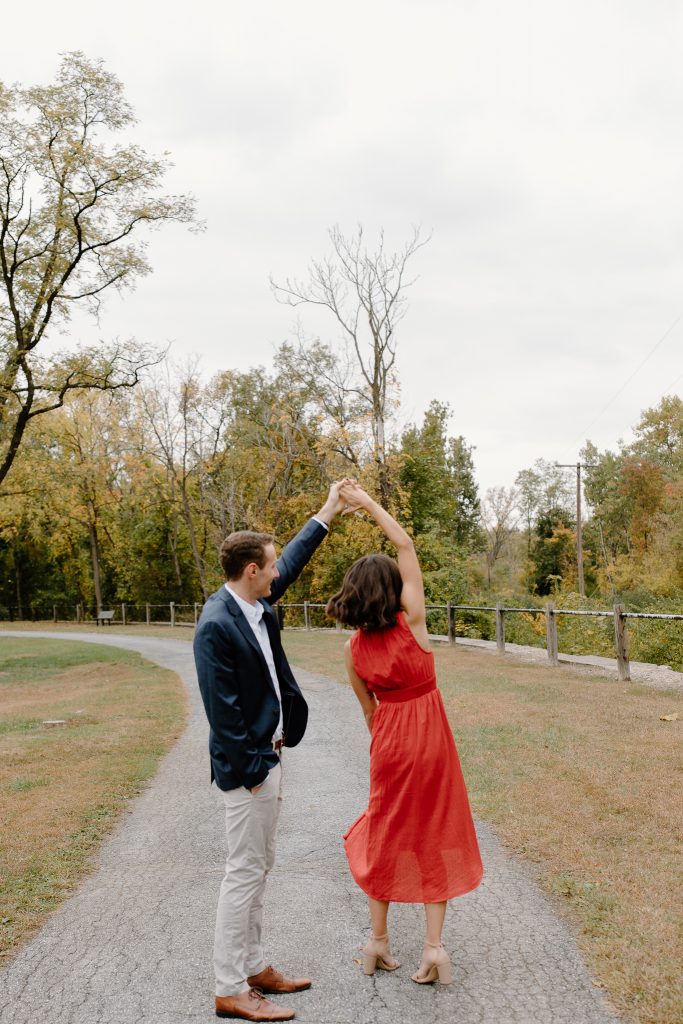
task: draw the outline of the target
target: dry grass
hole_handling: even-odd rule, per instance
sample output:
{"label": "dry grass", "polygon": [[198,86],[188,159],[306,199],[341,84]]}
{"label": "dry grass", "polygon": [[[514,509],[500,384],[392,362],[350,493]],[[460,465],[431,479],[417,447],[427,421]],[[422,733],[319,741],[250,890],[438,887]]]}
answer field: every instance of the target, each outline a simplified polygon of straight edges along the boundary
{"label": "dry grass", "polygon": [[[593,973],[625,1016],[642,1024],[674,1024],[683,1021],[683,867],[682,745],[683,697],[564,667],[556,669],[503,658],[471,648],[435,646],[439,682],[454,730],[475,812],[492,823],[509,848],[535,866],[539,882],[566,909]],[[292,663],[345,682],[342,647],[348,635],[287,630],[284,642]],[[192,640],[191,628],[111,627],[111,632]],[[662,722],[660,716],[679,711],[678,722]],[[20,783],[39,789],[40,777]],[[59,623],[57,629],[84,629]],[[26,626],[27,632],[47,625]]]}
{"label": "dry grass", "polygon": [[[624,1015],[643,1024],[672,1024],[683,1021],[683,697],[572,670],[533,665],[467,648],[435,647],[438,678],[460,752],[474,811],[492,824],[510,849],[535,865],[539,882],[567,909],[592,972]],[[284,641],[291,660],[312,671],[344,679],[342,651],[344,636],[288,632]],[[679,711],[680,721],[662,722],[660,716]]]}
{"label": "dry grass", "polygon": [[[0,964],[6,962],[70,892],[83,874],[99,841],[109,832],[126,803],[154,773],[159,759],[182,730],[185,716],[184,690],[177,676],[129,652],[62,640],[0,638],[0,923]],[[57,719],[67,724],[48,726],[43,722]]]}
{"label": "dry grass", "polygon": [[159,624],[147,626],[142,624],[98,626],[92,623],[59,622],[55,625],[51,620],[40,622],[18,622],[0,621],[0,631],[4,630],[32,633],[39,631],[49,631],[69,633],[82,633],[105,637],[109,635],[143,636],[167,639],[179,639],[185,641],[192,641],[194,634],[194,627],[178,625],[172,628],[168,625]]}

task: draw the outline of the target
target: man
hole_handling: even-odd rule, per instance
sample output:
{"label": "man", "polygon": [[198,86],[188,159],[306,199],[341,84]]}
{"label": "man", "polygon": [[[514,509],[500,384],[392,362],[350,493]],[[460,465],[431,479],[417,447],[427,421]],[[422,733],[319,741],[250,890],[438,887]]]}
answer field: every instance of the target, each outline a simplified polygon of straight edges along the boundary
{"label": "man", "polygon": [[277,619],[272,606],[295,581],[325,536],[334,517],[344,508],[337,484],[333,484],[323,507],[277,557],[272,536],[248,531],[233,532],[222,544],[220,558],[227,582],[206,602],[196,630],[194,652],[199,684],[210,727],[210,752],[212,773],[225,803],[228,855],[218,903],[214,950],[217,1015],[257,1021],[291,1020],[295,1011],[274,1004],[264,994],[298,992],[311,986],[309,979],[289,979],[265,963],[261,940],[263,898],[267,874],[274,864],[276,826],[281,800],[281,747],[298,745],[307,725],[308,709],[283,651]]}

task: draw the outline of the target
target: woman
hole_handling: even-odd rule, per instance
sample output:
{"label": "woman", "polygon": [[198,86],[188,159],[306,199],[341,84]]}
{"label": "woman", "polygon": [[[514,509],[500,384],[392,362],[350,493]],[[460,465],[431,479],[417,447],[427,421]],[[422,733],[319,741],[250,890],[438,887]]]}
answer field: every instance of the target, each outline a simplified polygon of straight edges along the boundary
{"label": "woman", "polygon": [[357,560],[347,572],[340,592],[328,602],[327,614],[357,629],[345,649],[348,677],[362,708],[371,735],[369,806],[344,837],[351,874],[369,898],[372,936],[363,950],[364,973],[371,975],[376,969],[393,970],[400,966],[390,953],[386,919],[390,902],[424,902],[426,933],[421,962],[412,979],[419,983],[452,983],[451,964],[441,940],[447,900],[475,889],[482,879],[482,864],[456,748],[435,679],[434,660],[428,638],[422,575],[412,541],[400,525],[355,482],[344,482],[340,493],[350,508],[367,511],[398,551],[398,564],[386,555],[370,555]]}

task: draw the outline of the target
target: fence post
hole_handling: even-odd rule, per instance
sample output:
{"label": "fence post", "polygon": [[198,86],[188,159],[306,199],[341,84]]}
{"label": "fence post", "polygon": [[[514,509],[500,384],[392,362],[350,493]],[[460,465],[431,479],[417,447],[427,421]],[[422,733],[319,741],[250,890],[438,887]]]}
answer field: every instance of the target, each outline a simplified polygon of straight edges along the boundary
{"label": "fence post", "polygon": [[83,613],[82,604],[78,603],[76,607],[76,619],[77,623],[81,623],[83,620]]}
{"label": "fence post", "polygon": [[127,622],[126,615],[126,605],[123,601],[121,604],[121,610],[122,626],[126,626]]}
{"label": "fence post", "polygon": [[198,622],[198,617],[199,615],[198,610],[199,604],[196,602],[194,602],[194,623],[195,627],[197,626]]}
{"label": "fence post", "polygon": [[456,644],[456,634],[455,611],[450,599],[447,603],[447,612],[448,624],[447,629],[448,643],[452,645]]}
{"label": "fence post", "polygon": [[151,622],[151,611],[150,604],[146,603],[145,607],[146,613],[146,624],[149,626]]}
{"label": "fence post", "polygon": [[619,681],[630,681],[630,665],[628,653],[628,636],[623,604],[614,605],[614,625],[618,672]]}
{"label": "fence post", "polygon": [[497,650],[499,654],[505,654],[505,635],[504,614],[504,610],[501,604],[497,602],[495,610],[496,638]]}
{"label": "fence post", "polygon": [[53,604],[53,623],[57,623],[57,606]]}
{"label": "fence post", "polygon": [[310,619],[309,602],[304,600],[304,611],[305,627],[307,631],[311,629]]}
{"label": "fence post", "polygon": [[171,601],[170,604],[170,624],[172,628],[175,627],[175,602]]}
{"label": "fence post", "polygon": [[557,628],[557,622],[555,614],[555,606],[553,601],[548,601],[545,609],[546,625],[547,651],[550,662],[554,666],[559,665],[558,651]]}
{"label": "fence post", "polygon": [[279,602],[276,606],[278,625],[281,632],[284,627],[284,606]]}

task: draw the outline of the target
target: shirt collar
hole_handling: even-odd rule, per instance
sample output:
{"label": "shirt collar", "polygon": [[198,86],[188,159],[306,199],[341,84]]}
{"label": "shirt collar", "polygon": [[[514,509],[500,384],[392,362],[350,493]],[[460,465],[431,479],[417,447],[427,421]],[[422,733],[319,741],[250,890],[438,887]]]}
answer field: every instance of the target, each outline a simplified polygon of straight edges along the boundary
{"label": "shirt collar", "polygon": [[246,601],[238,594],[226,583],[225,588],[237,603],[240,609],[251,624],[258,625],[264,613],[263,607],[258,601],[254,606]]}

